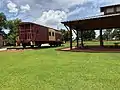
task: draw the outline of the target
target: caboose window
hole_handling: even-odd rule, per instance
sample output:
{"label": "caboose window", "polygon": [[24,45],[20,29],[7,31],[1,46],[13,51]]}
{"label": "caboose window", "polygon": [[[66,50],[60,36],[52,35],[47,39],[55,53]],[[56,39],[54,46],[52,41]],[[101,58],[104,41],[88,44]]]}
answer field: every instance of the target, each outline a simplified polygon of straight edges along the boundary
{"label": "caboose window", "polygon": [[120,6],[118,7],[116,7],[116,11],[119,12],[120,12]]}
{"label": "caboose window", "polygon": [[54,36],[54,32],[52,32],[52,36]]}
{"label": "caboose window", "polygon": [[113,13],[114,12],[114,8],[112,7],[113,8],[109,8],[105,11],[108,13]]}
{"label": "caboose window", "polygon": [[51,32],[49,32],[49,36],[51,36]]}

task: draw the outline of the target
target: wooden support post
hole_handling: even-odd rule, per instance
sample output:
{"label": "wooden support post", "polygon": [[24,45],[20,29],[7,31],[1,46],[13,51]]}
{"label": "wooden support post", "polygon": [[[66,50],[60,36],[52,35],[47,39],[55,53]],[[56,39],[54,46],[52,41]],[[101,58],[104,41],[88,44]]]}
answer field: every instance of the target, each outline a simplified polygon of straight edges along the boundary
{"label": "wooden support post", "polygon": [[83,48],[84,47],[83,40],[83,30],[81,30],[81,47]]}
{"label": "wooden support post", "polygon": [[72,51],[72,30],[70,26],[70,48]]}
{"label": "wooden support post", "polygon": [[69,32],[70,30],[70,50],[72,50],[72,33],[71,24],[69,28],[64,24],[64,25]]}
{"label": "wooden support post", "polygon": [[78,29],[77,31],[77,39],[76,37],[77,41],[77,49],[79,46],[79,38]]}
{"label": "wooden support post", "polygon": [[103,40],[102,33],[102,29],[100,29],[100,46],[103,47]]}

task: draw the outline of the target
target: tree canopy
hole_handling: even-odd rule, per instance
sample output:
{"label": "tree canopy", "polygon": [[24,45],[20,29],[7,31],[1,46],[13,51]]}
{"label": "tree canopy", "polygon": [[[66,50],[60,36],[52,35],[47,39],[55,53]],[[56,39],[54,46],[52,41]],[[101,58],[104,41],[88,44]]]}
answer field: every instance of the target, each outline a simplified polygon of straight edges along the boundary
{"label": "tree canopy", "polygon": [[11,20],[7,21],[7,25],[10,31],[7,36],[7,42],[10,44],[14,45],[16,41],[16,39],[18,36],[18,31],[19,23],[22,21],[19,19],[14,19],[16,20]]}
{"label": "tree canopy", "polygon": [[[87,31],[83,31],[83,37],[84,41],[89,41],[95,39],[95,36],[96,34],[94,30],[85,30]],[[81,32],[79,32],[79,39],[81,35]]]}
{"label": "tree canopy", "polygon": [[3,30],[2,32],[2,29],[7,27],[6,24],[6,20],[7,22],[5,14],[1,12],[0,15],[0,33],[5,34]]}
{"label": "tree canopy", "polygon": [[65,41],[65,42],[70,40],[70,32],[63,29],[61,29],[62,36],[62,40]]}
{"label": "tree canopy", "polygon": [[[0,15],[0,33],[4,34],[5,36],[6,42],[10,44],[15,45],[16,39],[18,36],[18,31],[19,23],[22,21],[20,19],[8,20],[7,19],[4,13],[1,12]],[[4,31],[3,32],[4,27],[5,29],[9,29],[10,30],[8,34],[6,35]]]}
{"label": "tree canopy", "polygon": [[103,39],[106,40],[120,40],[120,28],[116,28],[114,29],[106,29],[103,35]]}
{"label": "tree canopy", "polygon": [[116,30],[115,28],[112,34],[112,38],[115,38],[115,40],[120,40],[120,28],[116,28]]}

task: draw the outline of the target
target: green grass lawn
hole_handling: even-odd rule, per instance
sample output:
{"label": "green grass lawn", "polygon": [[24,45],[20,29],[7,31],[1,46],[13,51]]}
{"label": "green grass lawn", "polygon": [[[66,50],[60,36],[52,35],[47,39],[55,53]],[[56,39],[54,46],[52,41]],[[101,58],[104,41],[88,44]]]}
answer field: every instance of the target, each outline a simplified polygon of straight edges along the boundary
{"label": "green grass lawn", "polygon": [[[100,42],[98,41],[92,41],[94,42],[88,41],[83,42],[86,44],[84,45],[100,45]],[[116,45],[113,43],[120,43],[120,41],[104,41],[104,45]]]}
{"label": "green grass lawn", "polygon": [[[96,45],[100,46],[100,41],[84,41],[83,44],[84,42],[84,46],[96,46]],[[107,45],[114,46],[115,46],[115,43],[119,43],[118,45],[120,46],[120,41],[104,41],[104,46],[109,46]],[[76,41],[73,41],[72,45],[74,46],[78,46],[77,45]],[[65,47],[69,47],[70,43],[68,41],[65,45]],[[81,43],[79,40],[79,45]]]}
{"label": "green grass lawn", "polygon": [[33,50],[29,51],[29,50],[22,52],[0,52],[0,90],[119,90],[120,88],[120,53],[92,53],[72,52],[65,52],[55,51],[55,48],[47,48],[49,49]]}

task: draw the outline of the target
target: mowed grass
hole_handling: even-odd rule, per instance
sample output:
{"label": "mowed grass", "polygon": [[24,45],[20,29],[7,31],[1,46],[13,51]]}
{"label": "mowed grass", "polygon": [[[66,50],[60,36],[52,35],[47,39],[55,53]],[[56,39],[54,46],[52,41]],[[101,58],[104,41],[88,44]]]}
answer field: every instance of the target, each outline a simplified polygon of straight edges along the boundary
{"label": "mowed grass", "polygon": [[[83,44],[84,42],[84,46],[96,46],[96,45],[100,46],[100,41],[84,41]],[[115,46],[115,43],[119,43],[118,45],[120,46],[120,41],[103,41],[105,47],[106,46]],[[74,46],[78,46],[77,45],[76,41],[73,41],[72,45]],[[69,47],[70,43],[68,41],[65,45],[65,47]],[[79,40],[79,45],[81,43]]]}
{"label": "mowed grass", "polygon": [[55,51],[56,48],[45,48],[47,49],[35,50],[27,50],[23,52],[0,52],[0,90],[119,90],[120,88],[120,53],[92,53],[72,52],[67,52]]}

